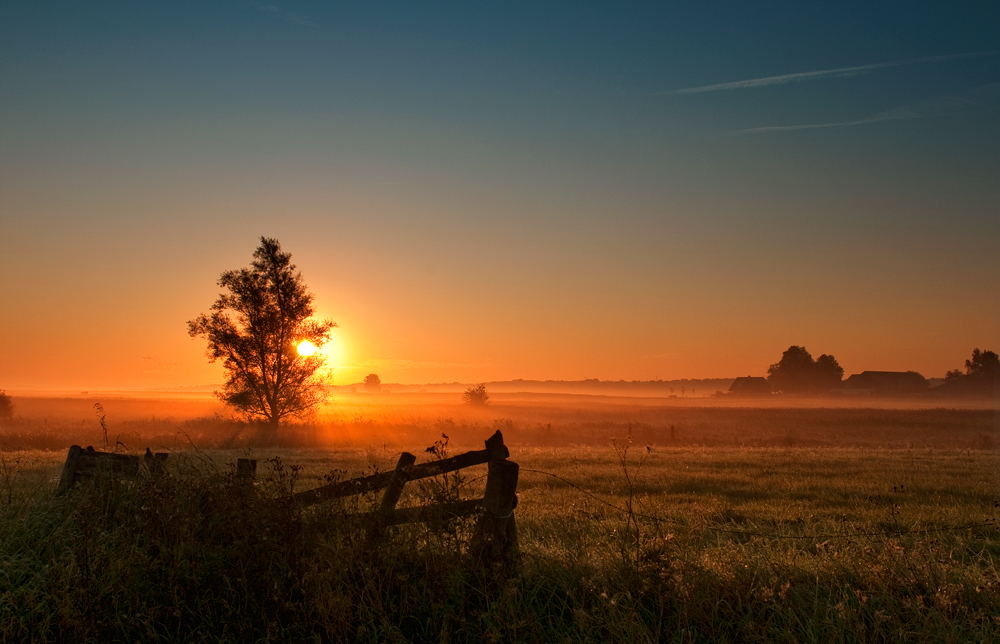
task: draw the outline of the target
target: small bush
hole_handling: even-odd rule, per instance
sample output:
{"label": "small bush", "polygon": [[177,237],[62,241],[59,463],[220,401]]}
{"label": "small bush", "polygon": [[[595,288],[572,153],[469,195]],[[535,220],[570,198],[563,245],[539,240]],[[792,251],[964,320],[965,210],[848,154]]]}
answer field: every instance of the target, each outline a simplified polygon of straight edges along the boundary
{"label": "small bush", "polygon": [[463,393],[462,398],[465,403],[474,406],[485,406],[488,404],[489,398],[484,382],[476,385],[471,386]]}

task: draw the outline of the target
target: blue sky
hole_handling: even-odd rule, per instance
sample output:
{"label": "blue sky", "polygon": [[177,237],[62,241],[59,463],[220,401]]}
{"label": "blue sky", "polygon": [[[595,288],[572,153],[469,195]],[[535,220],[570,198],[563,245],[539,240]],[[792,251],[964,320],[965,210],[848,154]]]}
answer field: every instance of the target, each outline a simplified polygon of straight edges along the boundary
{"label": "blue sky", "polygon": [[[793,342],[838,357],[848,370],[914,368],[935,376],[961,363],[974,346],[997,348],[997,303],[1000,176],[1000,5],[984,3],[694,3],[690,5],[597,3],[6,3],[0,25],[0,216],[3,230],[0,286],[6,293],[0,378],[23,387],[194,384],[216,378],[182,325],[211,303],[220,271],[246,264],[260,234],[277,236],[300,264],[323,312],[341,322],[340,374],[380,367],[411,383],[444,379],[708,377],[760,372]],[[153,355],[173,368],[148,374],[141,357]],[[25,347],[51,346],[46,362]],[[48,375],[53,360],[66,376],[57,382]],[[87,321],[66,329],[63,318]]]}

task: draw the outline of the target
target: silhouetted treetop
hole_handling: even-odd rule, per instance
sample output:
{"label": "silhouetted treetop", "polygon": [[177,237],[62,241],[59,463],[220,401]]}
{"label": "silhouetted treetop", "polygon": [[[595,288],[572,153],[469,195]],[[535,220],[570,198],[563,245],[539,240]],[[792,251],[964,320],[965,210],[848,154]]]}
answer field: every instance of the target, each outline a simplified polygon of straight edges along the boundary
{"label": "silhouetted treetop", "polygon": [[973,349],[972,358],[965,361],[966,375],[970,378],[986,382],[993,382],[1000,374],[1000,358],[997,353],[988,350],[984,352],[977,348]]}
{"label": "silhouetted treetop", "polygon": [[946,384],[956,393],[963,392],[973,394],[987,394],[995,388],[1000,388],[1000,358],[997,353],[989,350],[985,351],[975,348],[970,359],[965,360],[965,373],[957,368],[946,373]]}
{"label": "silhouetted treetop", "polygon": [[814,360],[809,352],[802,346],[793,345],[783,353],[781,360],[768,368],[768,380],[772,390],[787,393],[821,393],[840,386],[844,375],[844,370],[832,355],[824,354]]}

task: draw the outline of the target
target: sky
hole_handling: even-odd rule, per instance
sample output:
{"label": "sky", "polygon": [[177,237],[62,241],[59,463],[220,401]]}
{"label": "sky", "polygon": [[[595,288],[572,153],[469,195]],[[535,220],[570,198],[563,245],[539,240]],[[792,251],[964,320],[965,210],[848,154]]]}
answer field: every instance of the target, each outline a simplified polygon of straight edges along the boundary
{"label": "sky", "polygon": [[205,341],[188,337],[186,322],[212,306],[221,271],[248,266],[261,235],[279,239],[314,292],[317,314],[339,324],[327,349],[336,384],[355,382],[371,371],[398,383],[524,379],[669,379],[762,375],[792,343],[835,356],[847,372],[914,369],[931,378],[961,366],[974,348],[1000,349],[1000,4],[980,2],[525,3],[343,2],[9,2],[0,9],[0,389],[145,389],[220,383],[222,368],[205,360]]}

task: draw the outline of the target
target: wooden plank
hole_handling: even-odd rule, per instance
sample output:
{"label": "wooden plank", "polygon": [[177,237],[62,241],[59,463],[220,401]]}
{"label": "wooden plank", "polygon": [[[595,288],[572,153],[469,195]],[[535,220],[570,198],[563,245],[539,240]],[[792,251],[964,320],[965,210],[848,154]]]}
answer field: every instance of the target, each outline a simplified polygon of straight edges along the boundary
{"label": "wooden plank", "polygon": [[387,486],[373,525],[368,534],[368,542],[373,543],[381,537],[400,497],[403,489],[408,479],[404,473],[406,468],[414,464],[416,456],[407,452],[403,452],[398,460],[391,479]]}
{"label": "wooden plank", "polygon": [[102,468],[108,468],[113,472],[133,474],[138,473],[140,460],[138,456],[132,455],[110,453],[91,451],[81,451],[77,458],[77,470],[78,474]]}
{"label": "wooden plank", "polygon": [[[301,504],[307,505],[329,499],[347,496],[382,489],[388,485],[395,472],[386,472],[323,486],[295,494],[293,498]],[[485,449],[465,453],[451,458],[414,465],[404,468],[402,473],[407,481],[418,480],[489,462],[489,454]]]}
{"label": "wooden plank", "polygon": [[147,448],[144,461],[137,455],[95,451],[92,445],[85,449],[75,444],[69,450],[57,490],[57,494],[65,493],[69,489],[82,477],[90,477],[103,472],[119,475],[132,476],[138,475],[141,463],[145,462],[148,469],[152,472],[158,471],[167,457],[167,453],[160,453],[154,454]]}
{"label": "wooden plank", "polygon": [[451,458],[414,465],[406,469],[405,473],[409,481],[422,479],[447,473],[468,467],[489,462],[489,453],[485,450],[479,450],[465,453]]}
{"label": "wooden plank", "polygon": [[359,494],[384,488],[391,479],[393,472],[386,472],[323,486],[294,494],[292,498],[302,505],[308,505],[330,499]]}

